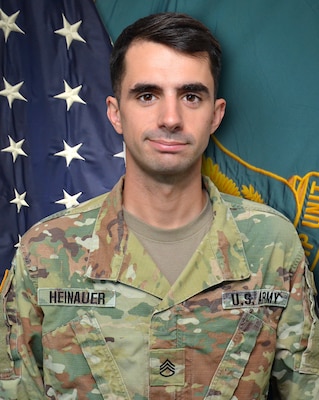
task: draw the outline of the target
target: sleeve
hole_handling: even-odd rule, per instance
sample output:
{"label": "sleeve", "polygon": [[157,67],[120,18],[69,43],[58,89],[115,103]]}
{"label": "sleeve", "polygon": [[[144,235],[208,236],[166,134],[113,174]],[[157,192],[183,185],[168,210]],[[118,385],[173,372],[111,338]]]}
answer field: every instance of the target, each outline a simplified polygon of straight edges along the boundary
{"label": "sleeve", "polygon": [[19,249],[18,249],[9,274],[8,281],[5,286],[3,295],[4,301],[4,311],[7,328],[7,333],[8,353],[13,365],[14,374],[17,382],[17,399],[26,400],[30,399],[34,400],[46,398],[45,394],[42,375],[42,348],[41,331],[43,315],[41,310],[37,305],[36,289],[34,283],[34,279],[31,278],[30,272],[24,262],[24,259]]}
{"label": "sleeve", "polygon": [[13,400],[17,399],[17,390],[19,381],[19,377],[14,374],[12,361],[9,357],[7,352],[6,341],[6,332],[7,328],[5,323],[4,314],[3,300],[2,291],[3,284],[6,279],[7,275],[6,274],[3,281],[0,286],[0,290],[1,294],[0,297],[1,301],[0,314],[0,399],[9,400]]}
{"label": "sleeve", "polygon": [[319,328],[318,313],[316,301],[316,291],[312,272],[309,272],[304,255],[299,263],[296,270],[292,277],[290,292],[290,296],[287,307],[282,314],[278,327],[277,338],[277,345],[275,359],[272,373],[273,399],[306,400],[310,400],[319,399]]}

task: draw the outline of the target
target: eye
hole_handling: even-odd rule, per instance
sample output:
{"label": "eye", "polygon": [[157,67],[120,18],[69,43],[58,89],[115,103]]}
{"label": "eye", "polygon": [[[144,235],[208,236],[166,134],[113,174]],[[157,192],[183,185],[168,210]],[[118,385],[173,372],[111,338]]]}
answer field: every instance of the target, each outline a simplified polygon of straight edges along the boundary
{"label": "eye", "polygon": [[191,93],[189,93],[185,95],[184,98],[188,103],[198,103],[202,100],[201,99],[198,95]]}
{"label": "eye", "polygon": [[143,94],[142,94],[138,96],[138,100],[142,101],[143,102],[148,103],[154,101],[155,97],[154,94],[150,93],[145,93]]}

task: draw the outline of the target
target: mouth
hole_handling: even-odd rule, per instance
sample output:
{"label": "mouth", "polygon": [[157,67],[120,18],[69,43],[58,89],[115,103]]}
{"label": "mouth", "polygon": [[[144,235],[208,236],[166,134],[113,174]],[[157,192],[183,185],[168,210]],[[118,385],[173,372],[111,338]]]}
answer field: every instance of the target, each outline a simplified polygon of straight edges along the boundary
{"label": "mouth", "polygon": [[185,149],[185,146],[189,143],[174,140],[160,139],[149,139],[149,142],[153,148],[161,152],[170,153],[175,153],[179,152],[184,149]]}

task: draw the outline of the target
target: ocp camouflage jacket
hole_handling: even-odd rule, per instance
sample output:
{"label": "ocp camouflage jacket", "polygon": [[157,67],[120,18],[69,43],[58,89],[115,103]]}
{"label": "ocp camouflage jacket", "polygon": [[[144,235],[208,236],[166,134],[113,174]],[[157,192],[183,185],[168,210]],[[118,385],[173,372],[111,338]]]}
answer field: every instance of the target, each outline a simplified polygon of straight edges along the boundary
{"label": "ocp camouflage jacket", "polygon": [[16,255],[5,293],[5,309],[9,332],[10,354],[14,363],[17,398],[25,400],[49,399],[172,400],[235,400],[266,399],[271,376],[275,384],[275,398],[311,400],[319,398],[319,325],[315,310],[313,279],[305,264],[304,253],[292,224],[283,216],[269,207],[219,193],[210,181],[204,178],[211,199],[214,218],[211,228],[176,282],[171,286],[124,221],[122,207],[122,180],[107,194],[50,217],[34,226],[24,236]]}

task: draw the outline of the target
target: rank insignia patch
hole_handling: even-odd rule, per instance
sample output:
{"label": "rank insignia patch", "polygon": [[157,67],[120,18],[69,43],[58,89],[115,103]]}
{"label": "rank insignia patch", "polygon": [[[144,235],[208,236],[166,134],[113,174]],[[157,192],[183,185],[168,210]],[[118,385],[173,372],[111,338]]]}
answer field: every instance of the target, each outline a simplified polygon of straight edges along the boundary
{"label": "rank insignia patch", "polygon": [[175,373],[175,366],[170,360],[166,359],[166,361],[160,365],[160,375],[164,377],[169,377],[174,375]]}

